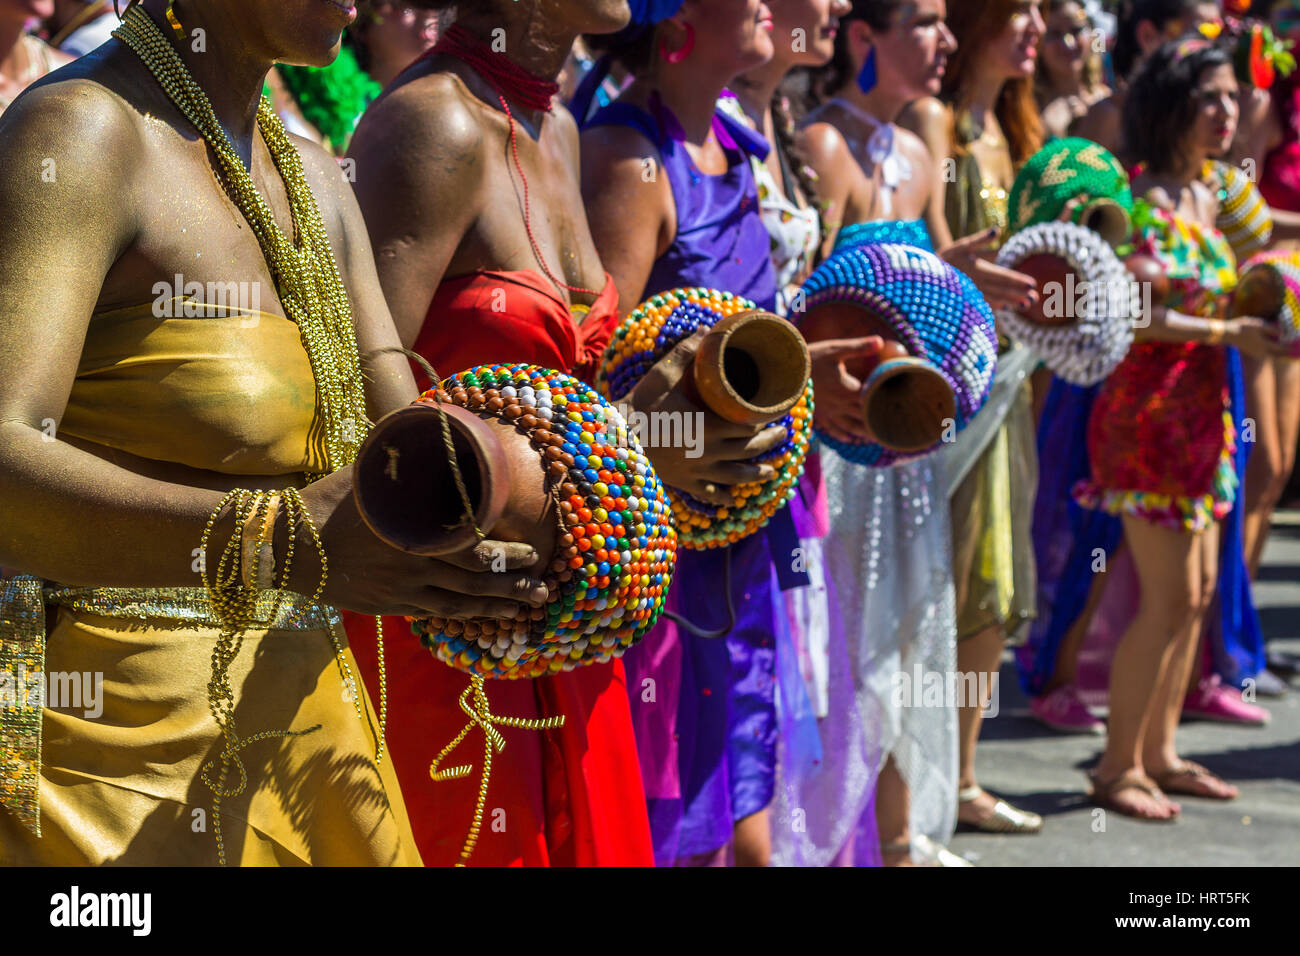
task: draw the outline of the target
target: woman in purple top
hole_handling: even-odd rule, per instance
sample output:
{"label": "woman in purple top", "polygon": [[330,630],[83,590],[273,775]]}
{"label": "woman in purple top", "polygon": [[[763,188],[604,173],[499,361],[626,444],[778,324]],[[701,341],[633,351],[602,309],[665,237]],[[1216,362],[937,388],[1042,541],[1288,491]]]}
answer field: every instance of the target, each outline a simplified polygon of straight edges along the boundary
{"label": "woman in purple top", "polygon": [[[730,79],[772,57],[771,16],[762,0],[643,0],[633,3],[633,26],[616,37],[609,53],[638,78],[616,101],[590,118],[582,137],[584,198],[597,247],[619,290],[621,312],[627,312],[653,294],[679,287],[702,286],[730,291],[773,309],[778,289],[748,156],[766,156],[767,142],[741,124],[713,111],[716,99]],[[771,534],[758,533],[726,549],[679,552],[679,570],[668,596],[669,607],[703,631],[725,628],[729,615],[723,580],[728,561],[736,623],[725,639],[704,639],[665,619],[625,661],[658,863],[723,863],[734,833],[736,863],[766,865],[770,851],[765,809],[772,798],[775,763],[776,620],[773,611]],[[769,477],[770,467],[728,463],[687,491],[703,500],[725,504],[720,487]],[[750,440],[755,447],[769,447],[781,440],[783,429],[772,426]]]}
{"label": "woman in purple top", "polygon": [[[610,51],[637,79],[614,103],[589,118],[583,137],[583,191],[593,236],[620,293],[620,308],[627,312],[651,295],[677,287],[701,286],[730,291],[771,310],[776,303],[777,281],[749,157],[766,158],[769,144],[751,129],[715,110],[715,101],[731,80],[773,56],[770,12],[761,0],[634,0],[632,26],[615,39]],[[763,531],[722,550],[682,552],[668,605],[692,625],[688,629],[666,619],[625,662],[658,862],[722,863],[732,839],[736,864],[765,866],[770,857],[770,825],[765,811],[773,796],[776,746],[775,695],[780,692],[787,707],[804,688],[792,656],[777,652],[791,641],[779,591],[807,584],[790,509],[781,509]],[[726,462],[685,489],[702,500],[725,504],[718,487],[771,477],[769,467]],[[727,422],[708,419],[703,439],[757,453],[779,444],[785,431],[779,425],[742,439]],[[863,351],[863,340],[820,343],[812,349],[814,388],[838,379],[840,360]],[[735,610],[735,624],[724,640],[703,639],[691,631],[724,629]],[[677,450],[655,448],[656,461]],[[682,360],[699,339],[684,341]]]}

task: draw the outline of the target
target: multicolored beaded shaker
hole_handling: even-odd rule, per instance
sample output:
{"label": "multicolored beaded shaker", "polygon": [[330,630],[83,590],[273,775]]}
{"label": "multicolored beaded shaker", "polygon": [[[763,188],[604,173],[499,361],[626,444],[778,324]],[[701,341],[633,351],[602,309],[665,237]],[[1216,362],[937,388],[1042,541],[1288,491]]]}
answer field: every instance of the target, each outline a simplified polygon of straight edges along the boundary
{"label": "multicolored beaded shaker", "polygon": [[675,566],[677,541],[667,493],[623,417],[589,385],[560,372],[524,364],[475,367],[450,377],[425,396],[510,422],[531,442],[544,466],[560,527],[554,556],[544,577],[549,599],[543,608],[521,610],[514,620],[416,619],[413,630],[441,661],[471,674],[494,678],[536,678],[619,657],[652,627],[660,615]]}
{"label": "multicolored beaded shaker", "polygon": [[[731,486],[732,504],[721,507],[699,500],[681,489],[668,488],[681,546],[690,549],[725,547],[758,531],[794,495],[803,470],[812,430],[813,402],[811,380],[801,398],[785,416],[773,423],[786,428],[786,440],[776,449],[752,461],[770,464],[777,473],[770,480]],[[757,309],[753,302],[726,292],[704,288],[681,288],[655,295],[632,312],[619,325],[605,354],[595,385],[614,402],[627,396],[647,372],[681,341],[702,328],[710,328],[730,316]]]}

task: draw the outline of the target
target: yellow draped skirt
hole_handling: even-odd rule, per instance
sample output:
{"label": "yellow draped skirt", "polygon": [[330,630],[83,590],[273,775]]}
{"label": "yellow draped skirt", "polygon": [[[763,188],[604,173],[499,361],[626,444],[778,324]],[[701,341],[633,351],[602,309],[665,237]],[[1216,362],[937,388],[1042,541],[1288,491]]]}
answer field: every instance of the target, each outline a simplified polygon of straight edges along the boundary
{"label": "yellow draped skirt", "polygon": [[1034,497],[1037,485],[1036,437],[1030,383],[1022,382],[1004,422],[950,499],[954,546],[954,576],[956,588],[958,641],[964,641],[992,627],[1001,627],[1012,644],[1024,643],[1023,625],[1036,616],[1036,573],[1031,526]]}
{"label": "yellow draped skirt", "polygon": [[[79,674],[87,691],[102,678],[102,691],[95,702],[65,693],[44,708],[40,794],[42,837],[37,837],[10,813],[0,809],[0,865],[215,865],[218,859],[213,816],[213,794],[200,775],[208,760],[219,768],[222,737],[208,707],[210,660],[218,635],[208,619],[123,615],[121,602],[102,603],[106,591],[89,591],[92,600],[52,608],[45,674]],[[238,732],[244,739],[264,731],[320,729],[302,736],[274,737],[251,742],[240,755],[249,778],[244,793],[221,802],[221,823],[227,860],[231,865],[421,865],[391,762],[375,762],[378,722],[362,685],[337,613],[297,598],[296,609],[248,632],[230,671]],[[358,684],[354,687],[344,677],[343,660]],[[227,787],[239,778],[232,766]],[[336,655],[331,631],[343,653]]]}

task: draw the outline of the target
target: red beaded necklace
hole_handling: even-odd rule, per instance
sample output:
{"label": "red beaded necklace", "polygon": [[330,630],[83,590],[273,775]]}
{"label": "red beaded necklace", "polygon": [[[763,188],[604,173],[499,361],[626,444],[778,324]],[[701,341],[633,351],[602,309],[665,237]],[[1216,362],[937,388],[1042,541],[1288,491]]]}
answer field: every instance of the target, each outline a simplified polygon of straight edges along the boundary
{"label": "red beaded necklace", "polygon": [[522,185],[524,223],[533,253],[543,272],[555,285],[568,291],[598,297],[600,293],[596,290],[573,286],[562,281],[552,273],[543,256],[532,229],[528,182],[518,155],[515,119],[505,96],[506,89],[516,101],[530,109],[550,113],[553,107],[553,99],[559,89],[558,84],[533,73],[520,66],[504,54],[495,51],[479,37],[459,25],[452,25],[425,56],[448,55],[461,60],[471,67],[492,87],[509,122],[511,154]]}

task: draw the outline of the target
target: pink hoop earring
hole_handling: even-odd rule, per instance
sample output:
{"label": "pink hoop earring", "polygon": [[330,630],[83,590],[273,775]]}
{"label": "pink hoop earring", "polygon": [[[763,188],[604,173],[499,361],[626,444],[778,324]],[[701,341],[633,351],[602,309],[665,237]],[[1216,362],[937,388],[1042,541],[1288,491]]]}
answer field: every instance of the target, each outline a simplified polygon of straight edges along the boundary
{"label": "pink hoop earring", "polygon": [[678,64],[685,60],[693,50],[695,43],[695,32],[692,23],[682,24],[686,34],[685,43],[678,50],[669,50],[666,37],[661,37],[659,44],[659,52],[662,59],[669,64]]}

